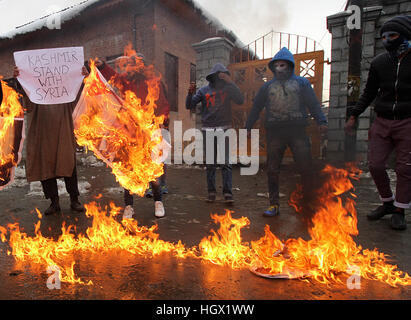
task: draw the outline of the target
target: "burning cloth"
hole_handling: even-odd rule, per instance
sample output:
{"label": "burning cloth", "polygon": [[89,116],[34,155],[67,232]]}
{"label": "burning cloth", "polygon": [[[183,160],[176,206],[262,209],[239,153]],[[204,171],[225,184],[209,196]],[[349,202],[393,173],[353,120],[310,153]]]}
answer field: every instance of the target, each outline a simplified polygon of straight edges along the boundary
{"label": "burning cloth", "polygon": [[23,108],[18,99],[19,95],[4,82],[1,80],[1,90],[3,99],[2,99],[0,107],[0,190],[1,190],[14,181],[15,168],[21,160],[21,154],[24,138],[24,125]]}
{"label": "burning cloth", "polygon": [[145,102],[140,99],[132,91],[127,91],[124,97],[120,97],[92,63],[90,75],[86,78],[84,88],[73,114],[75,133],[78,144],[84,146],[90,150],[110,167],[118,182],[125,188],[136,194],[143,196],[148,184],[163,174],[163,164],[152,160],[152,153],[155,152],[156,146],[162,143],[162,136],[156,134],[164,120],[164,116],[156,117],[154,113],[156,106],[155,102],[158,98],[159,92],[159,80],[153,79],[151,83],[148,98]]}

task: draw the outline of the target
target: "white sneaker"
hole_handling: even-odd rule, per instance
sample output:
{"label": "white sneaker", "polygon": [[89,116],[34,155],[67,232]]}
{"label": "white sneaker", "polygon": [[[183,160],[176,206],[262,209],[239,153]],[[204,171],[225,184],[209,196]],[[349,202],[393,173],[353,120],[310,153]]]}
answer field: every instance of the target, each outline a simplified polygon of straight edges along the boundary
{"label": "white sneaker", "polygon": [[126,206],[123,214],[123,219],[132,219],[132,217],[134,214],[134,210],[132,206],[131,205],[127,205],[129,206]]}
{"label": "white sneaker", "polygon": [[155,201],[155,216],[158,218],[164,217],[165,215],[165,211],[163,203],[160,201]]}

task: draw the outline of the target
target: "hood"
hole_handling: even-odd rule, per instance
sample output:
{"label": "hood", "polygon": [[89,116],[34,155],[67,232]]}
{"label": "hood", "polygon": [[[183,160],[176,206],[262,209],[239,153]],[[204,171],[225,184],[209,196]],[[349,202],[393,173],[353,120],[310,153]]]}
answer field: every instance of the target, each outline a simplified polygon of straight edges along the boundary
{"label": "hood", "polygon": [[206,75],[206,80],[210,82],[212,76],[217,73],[221,72],[224,73],[228,73],[226,74],[230,75],[230,73],[226,67],[223,64],[219,63],[218,63],[214,65],[214,66],[207,76]]}
{"label": "hood", "polygon": [[409,16],[398,16],[393,18],[385,23],[382,27],[380,31],[380,32],[381,37],[383,33],[389,31],[394,31],[399,33],[404,36],[407,40],[411,40],[411,15],[407,15]]}
{"label": "hood", "polygon": [[271,71],[274,73],[274,70],[273,65],[275,61],[282,60],[289,61],[292,65],[294,70],[295,66],[295,62],[293,54],[285,47],[283,47],[272,59],[269,63],[268,65]]}

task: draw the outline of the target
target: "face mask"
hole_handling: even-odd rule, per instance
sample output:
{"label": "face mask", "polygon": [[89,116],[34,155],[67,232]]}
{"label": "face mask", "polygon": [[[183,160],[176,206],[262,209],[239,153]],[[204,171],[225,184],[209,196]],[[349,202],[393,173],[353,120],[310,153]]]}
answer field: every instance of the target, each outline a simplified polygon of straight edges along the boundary
{"label": "face mask", "polygon": [[[406,46],[408,47],[408,41],[404,36],[400,35],[396,32],[386,32],[382,34],[383,40],[383,44],[387,51],[391,53],[392,54],[396,54],[400,48]],[[398,35],[398,37],[394,39],[392,39],[394,35]]]}
{"label": "face mask", "polygon": [[288,63],[284,61],[276,61],[274,64],[274,72],[277,78],[281,79],[285,79],[289,77],[290,71],[290,67]]}

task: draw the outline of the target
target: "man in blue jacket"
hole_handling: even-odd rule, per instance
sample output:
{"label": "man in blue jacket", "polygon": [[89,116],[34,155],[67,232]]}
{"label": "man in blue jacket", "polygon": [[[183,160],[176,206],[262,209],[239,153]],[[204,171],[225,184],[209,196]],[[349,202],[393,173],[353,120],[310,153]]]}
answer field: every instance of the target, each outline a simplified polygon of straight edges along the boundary
{"label": "man in blue jacket", "polygon": [[306,130],[309,117],[308,111],[314,117],[320,128],[320,132],[324,134],[327,130],[327,120],[321,109],[321,106],[309,81],[305,78],[296,76],[294,72],[295,64],[293,54],[286,48],[282,48],[268,64],[275,77],[261,87],[254,100],[253,106],[246,123],[246,127],[249,131],[258,119],[261,111],[265,109],[265,122],[267,146],[267,170],[270,207],[264,212],[264,216],[271,217],[279,215],[279,176],[281,163],[287,146],[290,148],[302,178],[303,192],[308,192],[312,168],[311,159],[311,146]]}
{"label": "man in blue jacket", "polygon": [[[195,109],[196,105],[201,102],[202,127],[204,144],[204,151],[209,152],[206,148],[207,131],[215,132],[219,130],[225,131],[232,128],[232,121],[231,100],[240,105],[244,103],[244,98],[239,88],[235,85],[230,76],[229,72],[223,64],[217,63],[206,77],[209,85],[203,87],[195,93],[195,83],[191,83],[186,100],[186,108],[191,110]],[[225,161],[222,167],[223,188],[223,192],[226,203],[233,203],[232,186],[232,167],[229,161],[229,146],[226,140],[225,147]],[[214,162],[206,164],[207,174],[208,198],[208,202],[214,202],[216,198],[216,187],[215,182],[217,146],[218,141],[215,137],[213,142],[214,148]]]}

